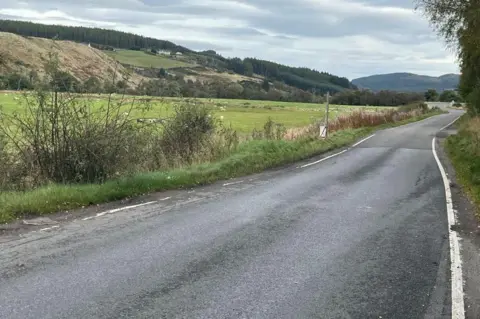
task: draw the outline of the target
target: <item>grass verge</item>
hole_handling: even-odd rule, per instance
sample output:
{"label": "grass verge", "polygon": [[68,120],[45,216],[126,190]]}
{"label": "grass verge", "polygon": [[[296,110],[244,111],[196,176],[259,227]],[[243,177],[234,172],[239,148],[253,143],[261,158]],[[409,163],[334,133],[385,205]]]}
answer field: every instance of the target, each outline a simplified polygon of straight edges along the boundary
{"label": "grass verge", "polygon": [[216,181],[260,172],[266,169],[277,167],[324,153],[340,147],[347,146],[379,129],[398,126],[421,120],[444,112],[436,111],[394,123],[386,124],[374,127],[338,131],[330,135],[329,140],[307,139],[291,141],[265,140],[252,141],[242,144],[237,151],[220,161],[198,165],[166,172],[145,173],[106,182],[102,184],[74,185],[52,185],[25,192],[7,192],[0,194],[0,223],[5,223],[28,216],[36,216],[56,212],[133,197],[152,192],[184,188],[212,183]]}
{"label": "grass verge", "polygon": [[477,218],[480,219],[480,118],[471,118],[465,114],[460,120],[455,123],[458,130],[458,134],[449,136],[445,142],[445,149],[455,169],[457,180],[463,188],[468,197],[473,201],[477,209],[476,214]]}

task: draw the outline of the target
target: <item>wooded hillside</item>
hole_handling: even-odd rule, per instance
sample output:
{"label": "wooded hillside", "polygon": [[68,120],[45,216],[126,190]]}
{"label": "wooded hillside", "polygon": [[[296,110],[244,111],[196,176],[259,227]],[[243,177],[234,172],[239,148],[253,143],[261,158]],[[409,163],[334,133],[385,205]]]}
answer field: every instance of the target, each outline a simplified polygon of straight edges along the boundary
{"label": "wooded hillside", "polygon": [[228,59],[211,50],[199,52],[194,51],[167,41],[150,38],[134,34],[111,30],[96,28],[53,25],[48,25],[22,21],[6,20],[0,20],[0,31],[14,33],[19,35],[46,38],[96,44],[103,49],[111,49],[115,48],[139,50],[144,49],[149,50],[153,49],[180,52],[195,57],[203,65],[216,68],[221,71],[230,70],[240,75],[252,76],[255,72],[271,81],[278,81],[303,90],[322,94],[328,91],[334,93],[356,87],[346,78],[307,68],[292,67],[269,61],[252,58],[241,59],[237,58]]}
{"label": "wooded hillside", "polygon": [[41,24],[23,21],[7,20],[0,20],[0,31],[14,33],[19,35],[36,37],[63,40],[67,40],[86,43],[92,43],[119,48],[127,49],[144,48],[153,48],[165,50],[173,50],[179,52],[190,52],[190,50],[168,41],[160,40],[124,32],[97,28],[79,27]]}
{"label": "wooded hillside", "polygon": [[373,91],[392,90],[402,92],[424,92],[430,89],[433,89],[437,91],[452,90],[457,89],[459,82],[459,74],[448,74],[438,77],[427,76],[408,73],[392,73],[390,74],[383,74],[364,77],[352,80],[352,82],[360,88],[369,89]]}

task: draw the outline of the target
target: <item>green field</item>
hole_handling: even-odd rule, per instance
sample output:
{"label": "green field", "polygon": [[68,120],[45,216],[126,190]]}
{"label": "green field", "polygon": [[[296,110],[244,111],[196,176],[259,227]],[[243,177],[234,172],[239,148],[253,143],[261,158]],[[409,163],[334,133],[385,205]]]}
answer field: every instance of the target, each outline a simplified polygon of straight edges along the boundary
{"label": "green field", "polygon": [[115,59],[121,63],[141,67],[165,68],[163,69],[182,67],[188,67],[193,65],[185,62],[173,59],[166,56],[156,55],[151,55],[146,53],[142,51],[128,50],[119,50],[115,51],[103,51],[107,54]]}
{"label": "green field", "polygon": [[[203,104],[211,107],[215,115],[227,126],[231,126],[240,133],[249,134],[255,129],[261,129],[269,117],[275,122],[284,124],[288,128],[305,126],[317,120],[324,118],[326,105],[322,104],[287,102],[244,100],[220,99],[193,99],[171,98],[121,96],[115,95],[114,100],[122,100],[128,106],[134,101],[134,105],[139,107],[133,112],[132,116],[138,118],[163,118],[168,117],[172,114],[175,104],[181,103],[187,101],[194,103]],[[21,94],[9,93],[0,93],[0,105],[6,112],[12,112],[20,108],[24,99]],[[347,113],[359,108],[359,107],[336,105],[330,105],[330,118],[332,119],[341,114]],[[105,95],[89,95],[91,96],[81,98],[93,101],[92,104],[99,108],[106,103],[107,99]],[[361,108],[371,110],[384,109],[386,108],[368,107]]]}

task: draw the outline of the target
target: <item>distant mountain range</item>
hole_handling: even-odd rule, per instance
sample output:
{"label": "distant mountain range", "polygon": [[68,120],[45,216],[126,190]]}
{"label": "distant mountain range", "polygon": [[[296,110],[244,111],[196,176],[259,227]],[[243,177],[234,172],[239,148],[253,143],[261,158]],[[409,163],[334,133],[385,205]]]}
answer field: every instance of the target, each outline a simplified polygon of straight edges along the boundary
{"label": "distant mountain range", "polygon": [[409,73],[393,73],[389,74],[375,75],[372,76],[364,77],[352,80],[353,84],[360,88],[367,89],[374,91],[389,90],[405,92],[424,92],[429,89],[433,89],[440,91],[456,89],[459,83],[460,74],[446,74],[439,77],[434,77]]}

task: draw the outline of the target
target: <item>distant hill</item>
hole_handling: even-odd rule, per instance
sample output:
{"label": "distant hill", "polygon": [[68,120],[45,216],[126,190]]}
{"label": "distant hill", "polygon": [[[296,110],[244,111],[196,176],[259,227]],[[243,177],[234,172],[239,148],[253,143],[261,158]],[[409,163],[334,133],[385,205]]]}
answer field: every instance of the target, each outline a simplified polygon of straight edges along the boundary
{"label": "distant hill", "polygon": [[456,74],[448,74],[438,77],[434,77],[409,73],[393,73],[389,74],[375,75],[372,76],[364,77],[352,80],[352,83],[360,88],[369,89],[373,91],[389,90],[405,92],[423,92],[429,89],[434,89],[438,91],[450,90],[451,89],[456,89],[459,83],[459,79],[460,75]]}
{"label": "distant hill", "polygon": [[[61,41],[54,44],[51,40],[33,37],[29,38],[10,33],[0,31],[0,76],[14,73],[18,73],[29,77],[35,74],[42,76],[44,75],[44,65],[48,58],[50,52],[58,55],[59,64],[62,71],[66,71],[79,81],[85,81],[91,77],[95,77],[101,81],[110,80],[114,73],[116,78],[122,78],[122,74],[128,71],[114,59],[110,57],[101,51],[72,41]],[[132,74],[130,80],[134,86],[138,84],[145,78],[136,74]]]}
{"label": "distant hill", "polygon": [[[254,81],[258,81],[258,76],[266,78],[271,82],[277,81],[298,89],[310,92],[323,93],[329,92],[333,93],[355,88],[347,78],[307,68],[292,67],[269,61],[252,58],[241,59],[237,58],[225,58],[211,50],[197,52],[171,42],[119,31],[96,28],[38,24],[30,22],[10,20],[0,20],[0,32],[12,33],[29,38],[40,38],[61,40],[89,44],[98,49],[106,51],[113,51],[117,49],[140,51],[166,51],[172,53],[182,53],[182,57],[187,63],[211,69],[221,73],[231,72],[241,76],[250,78]],[[124,65],[126,64],[139,67],[139,61],[136,54],[128,52],[122,55],[109,54]]]}

